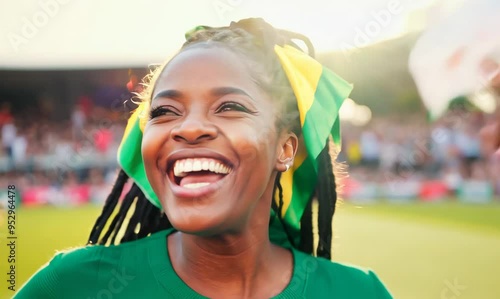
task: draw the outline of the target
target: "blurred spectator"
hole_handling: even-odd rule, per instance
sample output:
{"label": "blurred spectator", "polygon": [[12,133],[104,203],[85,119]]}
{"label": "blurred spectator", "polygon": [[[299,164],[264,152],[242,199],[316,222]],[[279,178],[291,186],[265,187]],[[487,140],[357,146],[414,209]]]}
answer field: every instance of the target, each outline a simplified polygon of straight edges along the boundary
{"label": "blurred spectator", "polygon": [[453,152],[454,142],[453,130],[441,120],[437,122],[435,126],[431,132],[431,153],[434,163],[432,163],[431,171],[436,172],[443,168],[454,168],[458,166],[454,162]]}
{"label": "blurred spectator", "polygon": [[83,130],[85,126],[86,122],[86,115],[84,112],[83,108],[79,105],[77,105],[73,111],[71,117],[73,133],[73,140],[76,141],[80,141],[83,137]]}
{"label": "blurred spectator", "polygon": [[379,165],[380,155],[380,147],[378,137],[374,132],[370,130],[365,130],[361,135],[360,140],[360,144],[362,159],[362,165],[370,169],[377,169]]}
{"label": "blurred spectator", "polygon": [[479,161],[480,157],[480,145],[479,138],[477,132],[473,132],[468,125],[464,130],[458,131],[456,134],[456,144],[460,154],[462,175],[466,178],[472,178],[472,172],[473,164]]}
{"label": "blurred spectator", "polygon": [[26,137],[24,134],[24,132],[20,132],[14,139],[12,143],[12,158],[13,162],[16,167],[20,167],[20,166],[24,167],[26,164],[27,156],[26,158],[27,146],[28,146]]}
{"label": "blurred spectator", "polygon": [[5,122],[2,127],[2,146],[6,153],[8,158],[9,164],[9,169],[13,167],[14,167],[13,148],[12,148],[16,138],[17,134],[17,129],[12,118],[7,118]]}
{"label": "blurred spectator", "polygon": [[94,135],[94,140],[95,146],[98,151],[102,153],[107,153],[110,147],[113,140],[113,132],[110,130],[106,128],[97,131]]}
{"label": "blurred spectator", "polygon": [[359,141],[354,139],[350,139],[347,143],[346,150],[347,160],[350,166],[356,166],[361,163],[362,155],[360,146]]}
{"label": "blurred spectator", "polygon": [[0,110],[0,127],[7,123],[8,123],[13,121],[13,117],[11,113],[10,103],[2,103],[2,106]]}
{"label": "blurred spectator", "polygon": [[80,108],[84,115],[86,119],[89,119],[91,115],[93,107],[93,103],[91,98],[87,96],[83,95],[79,97],[77,101],[77,106],[80,107]]}
{"label": "blurred spectator", "polygon": [[400,150],[399,146],[395,140],[395,138],[391,136],[385,136],[382,143],[381,147],[380,160],[380,166],[383,171],[393,171],[396,167],[400,154]]}

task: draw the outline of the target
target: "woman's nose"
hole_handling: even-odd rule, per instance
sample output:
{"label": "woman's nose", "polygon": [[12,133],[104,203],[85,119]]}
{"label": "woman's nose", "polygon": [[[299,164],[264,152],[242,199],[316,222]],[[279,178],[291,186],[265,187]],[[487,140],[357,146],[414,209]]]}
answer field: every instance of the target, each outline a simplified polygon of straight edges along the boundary
{"label": "woman's nose", "polygon": [[176,127],[171,130],[171,136],[174,140],[191,144],[195,144],[204,141],[214,139],[217,135],[217,130],[214,125],[210,124],[205,121],[200,117],[194,116],[190,116],[185,119],[180,125]]}

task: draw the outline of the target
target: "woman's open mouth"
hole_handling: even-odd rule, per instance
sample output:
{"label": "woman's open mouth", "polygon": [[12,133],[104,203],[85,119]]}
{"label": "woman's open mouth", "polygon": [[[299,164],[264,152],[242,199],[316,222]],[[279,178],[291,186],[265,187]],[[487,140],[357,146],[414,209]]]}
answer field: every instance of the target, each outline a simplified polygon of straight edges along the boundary
{"label": "woman's open mouth", "polygon": [[223,161],[211,158],[188,158],[184,159],[180,159],[175,161],[169,172],[170,179],[177,185],[186,189],[198,189],[212,185],[220,181],[232,171],[232,167]]}

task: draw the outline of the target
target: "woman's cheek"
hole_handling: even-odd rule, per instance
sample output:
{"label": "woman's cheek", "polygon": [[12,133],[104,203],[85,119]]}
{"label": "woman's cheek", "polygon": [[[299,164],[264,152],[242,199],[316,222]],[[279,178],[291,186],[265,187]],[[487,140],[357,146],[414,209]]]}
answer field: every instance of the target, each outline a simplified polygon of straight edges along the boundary
{"label": "woman's cheek", "polygon": [[141,152],[142,150],[142,155],[145,163],[149,162],[152,157],[151,158],[155,146],[154,141],[151,137],[150,130],[152,129],[147,129],[147,131],[145,130],[143,137],[142,145]]}
{"label": "woman's cheek", "polygon": [[238,133],[231,136],[231,143],[239,148],[237,151],[239,156],[242,161],[254,161],[260,158],[264,157],[268,157],[270,153],[274,153],[273,145],[276,138],[274,130],[270,129],[262,128],[261,130],[257,130],[253,129],[242,130],[238,131]]}
{"label": "woman's cheek", "polygon": [[145,164],[146,172],[151,171],[159,157],[158,154],[162,151],[160,151],[163,140],[162,129],[158,126],[147,126],[144,130],[142,145],[141,149],[143,158]]}

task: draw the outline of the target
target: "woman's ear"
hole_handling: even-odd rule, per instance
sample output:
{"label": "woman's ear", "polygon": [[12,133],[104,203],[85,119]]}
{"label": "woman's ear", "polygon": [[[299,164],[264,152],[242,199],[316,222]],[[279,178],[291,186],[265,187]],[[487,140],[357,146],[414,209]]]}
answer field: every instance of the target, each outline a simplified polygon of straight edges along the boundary
{"label": "woman's ear", "polygon": [[277,161],[276,162],[276,170],[282,172],[286,171],[292,167],[294,160],[298,147],[298,140],[297,136],[293,133],[287,133],[280,141],[279,145]]}

